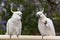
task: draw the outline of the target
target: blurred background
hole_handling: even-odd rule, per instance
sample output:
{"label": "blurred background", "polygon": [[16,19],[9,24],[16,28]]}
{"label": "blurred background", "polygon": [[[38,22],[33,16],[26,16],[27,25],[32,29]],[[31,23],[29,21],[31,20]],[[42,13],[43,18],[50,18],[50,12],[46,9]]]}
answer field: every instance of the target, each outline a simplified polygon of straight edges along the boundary
{"label": "blurred background", "polygon": [[22,27],[23,25],[22,31],[22,35],[40,35],[39,31],[38,30],[38,19],[35,14],[36,14],[37,11],[42,9],[43,7],[44,9],[44,13],[48,18],[52,19],[55,27],[56,35],[60,35],[60,0],[0,0],[0,34],[5,34],[6,30],[6,24],[8,20],[12,15],[12,11],[11,13],[10,8],[11,6],[13,8],[13,12],[14,11],[20,10],[23,14],[22,15]]}

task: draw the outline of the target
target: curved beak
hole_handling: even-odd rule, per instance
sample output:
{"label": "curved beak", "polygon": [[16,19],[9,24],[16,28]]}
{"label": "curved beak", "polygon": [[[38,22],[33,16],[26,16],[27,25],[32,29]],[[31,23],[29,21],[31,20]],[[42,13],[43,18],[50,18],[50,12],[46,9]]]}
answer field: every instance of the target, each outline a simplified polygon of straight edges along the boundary
{"label": "curved beak", "polygon": [[21,15],[18,15],[22,17],[22,13]]}
{"label": "curved beak", "polygon": [[38,19],[41,18],[40,15],[37,15]]}
{"label": "curved beak", "polygon": [[39,20],[40,16],[39,14],[37,15],[36,13],[36,15],[38,18]]}

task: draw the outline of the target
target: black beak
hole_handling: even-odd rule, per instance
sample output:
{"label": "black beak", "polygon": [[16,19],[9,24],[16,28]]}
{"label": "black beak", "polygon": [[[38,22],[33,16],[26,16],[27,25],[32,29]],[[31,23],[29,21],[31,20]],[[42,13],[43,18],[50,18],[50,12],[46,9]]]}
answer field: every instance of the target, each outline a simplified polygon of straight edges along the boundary
{"label": "black beak", "polygon": [[18,15],[21,16],[22,18],[22,15]]}
{"label": "black beak", "polygon": [[40,18],[40,15],[37,15],[38,19]]}

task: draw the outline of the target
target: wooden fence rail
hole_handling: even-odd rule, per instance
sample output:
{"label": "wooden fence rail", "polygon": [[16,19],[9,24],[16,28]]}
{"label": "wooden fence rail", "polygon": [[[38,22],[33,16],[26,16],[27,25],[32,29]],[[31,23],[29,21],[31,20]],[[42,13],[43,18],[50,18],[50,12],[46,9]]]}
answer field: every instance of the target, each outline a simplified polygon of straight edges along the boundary
{"label": "wooden fence rail", "polygon": [[60,36],[44,36],[43,39],[42,38],[42,36],[38,36],[30,35],[19,35],[19,37],[15,36],[17,35],[12,35],[11,39],[10,36],[11,35],[0,35],[0,40],[56,40],[60,40]]}

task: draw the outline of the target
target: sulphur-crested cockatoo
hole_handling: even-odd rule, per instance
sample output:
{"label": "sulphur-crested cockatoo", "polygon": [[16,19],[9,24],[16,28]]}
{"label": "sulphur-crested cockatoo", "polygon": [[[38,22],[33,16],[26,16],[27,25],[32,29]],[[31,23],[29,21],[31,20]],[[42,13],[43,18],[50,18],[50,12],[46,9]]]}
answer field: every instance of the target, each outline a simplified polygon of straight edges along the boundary
{"label": "sulphur-crested cockatoo", "polygon": [[20,34],[21,36],[22,24],[21,20],[22,16],[22,12],[20,11],[14,11],[16,12],[12,11],[12,8],[11,11],[13,13],[12,17],[8,20],[6,27],[7,30],[5,31],[7,31],[6,34],[7,35],[19,35]]}
{"label": "sulphur-crested cockatoo", "polygon": [[51,19],[46,17],[43,13],[44,9],[43,10],[36,13],[36,15],[37,15],[39,19],[38,20],[38,26],[39,32],[40,32],[42,36],[55,36],[55,29],[53,23]]}

